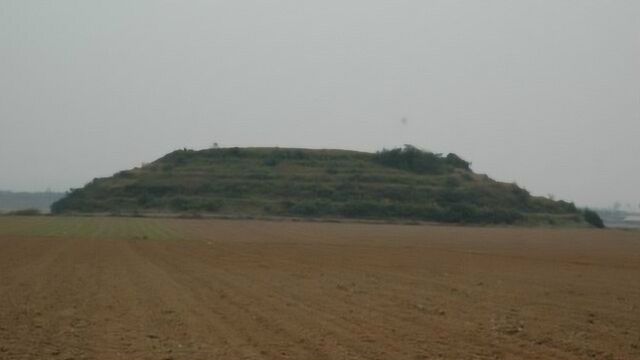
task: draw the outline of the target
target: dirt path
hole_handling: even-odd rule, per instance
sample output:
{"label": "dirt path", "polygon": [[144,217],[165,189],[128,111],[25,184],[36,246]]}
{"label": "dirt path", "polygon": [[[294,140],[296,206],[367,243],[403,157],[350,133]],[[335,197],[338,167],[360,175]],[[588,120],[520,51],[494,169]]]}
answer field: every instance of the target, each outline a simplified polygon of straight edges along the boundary
{"label": "dirt path", "polygon": [[82,232],[64,236],[31,236],[0,233],[0,359],[588,359],[640,359],[640,234],[614,231],[454,228],[447,227],[221,221],[152,220],[132,219],[125,232],[111,229],[123,220],[92,220]]}

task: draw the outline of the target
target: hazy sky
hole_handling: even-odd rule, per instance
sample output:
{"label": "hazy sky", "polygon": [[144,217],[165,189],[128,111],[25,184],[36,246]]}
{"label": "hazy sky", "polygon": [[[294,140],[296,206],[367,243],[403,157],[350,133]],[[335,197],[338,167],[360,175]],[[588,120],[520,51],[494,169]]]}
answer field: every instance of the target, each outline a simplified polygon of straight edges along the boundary
{"label": "hazy sky", "polygon": [[535,194],[550,194],[585,205],[608,205],[617,200],[639,206],[640,197],[640,1],[523,1],[430,0],[216,1],[61,1],[0,0],[0,190],[64,190],[156,158],[176,148],[204,148],[217,141],[221,146],[285,146],[374,150],[408,143],[438,152],[454,152],[473,162],[473,169],[504,181],[515,181]]}

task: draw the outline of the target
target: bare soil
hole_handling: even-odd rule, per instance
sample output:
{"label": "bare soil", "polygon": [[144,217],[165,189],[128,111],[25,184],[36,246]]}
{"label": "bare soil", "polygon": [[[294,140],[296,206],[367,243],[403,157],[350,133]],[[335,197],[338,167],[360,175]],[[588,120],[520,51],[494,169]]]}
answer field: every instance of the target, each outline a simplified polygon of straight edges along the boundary
{"label": "bare soil", "polygon": [[[12,231],[0,231],[0,359],[593,359],[640,359],[640,233],[628,231],[564,230],[274,222],[259,221],[112,219],[77,220],[73,229],[41,235],[31,234],[44,220],[24,220],[12,227],[3,219],[0,225]],[[130,231],[114,231],[128,222]],[[47,220],[46,226],[67,220]]]}

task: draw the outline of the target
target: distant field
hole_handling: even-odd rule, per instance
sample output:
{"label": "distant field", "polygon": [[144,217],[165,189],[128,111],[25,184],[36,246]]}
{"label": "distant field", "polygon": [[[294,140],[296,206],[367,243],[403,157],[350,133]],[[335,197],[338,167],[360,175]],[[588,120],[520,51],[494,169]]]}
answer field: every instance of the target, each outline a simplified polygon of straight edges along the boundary
{"label": "distant field", "polygon": [[640,359],[640,231],[455,227],[286,222],[78,217],[0,217],[0,359],[591,359]]}
{"label": "distant field", "polygon": [[0,190],[0,213],[28,209],[36,209],[42,212],[48,213],[50,208],[51,204],[60,199],[65,195],[64,193],[46,192],[13,192]]}

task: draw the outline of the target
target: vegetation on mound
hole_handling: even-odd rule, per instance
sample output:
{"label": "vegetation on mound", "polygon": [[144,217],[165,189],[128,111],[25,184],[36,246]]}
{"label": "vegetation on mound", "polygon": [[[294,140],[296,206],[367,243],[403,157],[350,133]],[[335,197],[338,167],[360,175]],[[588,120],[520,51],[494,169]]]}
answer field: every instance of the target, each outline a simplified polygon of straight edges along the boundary
{"label": "vegetation on mound", "polygon": [[527,191],[514,184],[497,182],[470,170],[470,163],[453,154],[443,155],[426,152],[410,146],[400,149],[384,150],[374,154],[354,151],[265,148],[225,148],[196,151],[187,149],[175,151],[143,167],[120,172],[111,177],[94,180],[81,189],[74,189],[51,207],[52,213],[126,213],[165,212],[310,217],[340,217],[374,219],[404,219],[459,223],[485,223],[508,224],[528,222],[543,218],[549,223],[582,222],[583,215],[572,203],[531,196]]}
{"label": "vegetation on mound", "polygon": [[470,163],[451,153],[446,156],[429,152],[423,151],[411,145],[404,145],[406,147],[380,151],[374,155],[373,160],[383,165],[417,173],[428,174],[439,174],[453,171],[454,169],[470,170]]}
{"label": "vegetation on mound", "polygon": [[591,225],[597,228],[604,228],[605,226],[603,221],[599,215],[599,214],[592,210],[588,209],[584,209],[583,213],[585,221]]}

